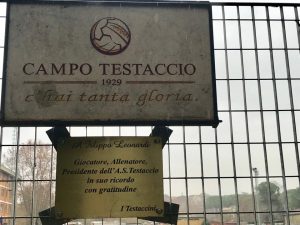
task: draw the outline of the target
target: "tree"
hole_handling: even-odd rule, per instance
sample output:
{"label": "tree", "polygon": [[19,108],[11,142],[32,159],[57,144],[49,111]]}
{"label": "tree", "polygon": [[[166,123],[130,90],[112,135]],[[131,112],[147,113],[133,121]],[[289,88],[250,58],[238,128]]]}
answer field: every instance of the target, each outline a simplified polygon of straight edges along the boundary
{"label": "tree", "polygon": [[299,187],[295,189],[288,190],[287,195],[288,193],[289,207],[290,209],[295,210],[300,208],[300,189]]}
{"label": "tree", "polygon": [[218,196],[213,196],[208,195],[204,196],[206,197],[205,201],[206,203],[206,207],[209,211],[210,212],[215,212],[220,211],[221,207],[220,201],[220,197]]}
{"label": "tree", "polygon": [[[16,193],[18,214],[26,216],[38,216],[39,212],[50,207],[51,205],[50,199],[54,199],[54,195],[55,191],[50,181],[51,177],[55,174],[56,164],[56,153],[51,146],[47,146],[40,143],[34,143],[29,141],[25,144],[20,145],[19,149],[13,148],[9,150],[5,156],[5,165],[11,170],[15,172],[17,167],[17,171],[16,176],[18,181],[17,184],[17,189]],[[38,219],[35,224],[41,224]]]}
{"label": "tree", "polygon": [[[264,211],[269,212],[271,207],[270,206],[270,202],[272,205],[272,211],[276,211],[283,210],[284,208],[281,202],[281,197],[280,190],[279,186],[274,183],[270,182],[263,182],[258,185],[256,189],[258,198],[258,201],[259,211]],[[261,217],[262,222],[270,222],[271,220],[269,213],[265,213]],[[283,220],[283,215],[273,215],[274,220]]]}
{"label": "tree", "polygon": [[207,221],[203,221],[201,225],[209,225],[211,224]]}

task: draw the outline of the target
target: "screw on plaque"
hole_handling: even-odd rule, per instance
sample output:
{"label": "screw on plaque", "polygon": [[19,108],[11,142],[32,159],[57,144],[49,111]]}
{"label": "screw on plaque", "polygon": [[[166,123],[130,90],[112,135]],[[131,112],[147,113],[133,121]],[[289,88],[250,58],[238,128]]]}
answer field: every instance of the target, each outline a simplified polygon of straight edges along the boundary
{"label": "screw on plaque", "polygon": [[63,214],[63,213],[59,211],[54,214],[56,214],[56,218],[62,218]]}
{"label": "screw on plaque", "polygon": [[159,139],[154,139],[154,143],[157,144],[161,143],[161,140]]}
{"label": "screw on plaque", "polygon": [[158,214],[162,214],[163,212],[163,210],[158,208],[156,208],[156,213]]}
{"label": "screw on plaque", "polygon": [[58,142],[58,146],[64,145],[66,141],[65,139],[59,139]]}

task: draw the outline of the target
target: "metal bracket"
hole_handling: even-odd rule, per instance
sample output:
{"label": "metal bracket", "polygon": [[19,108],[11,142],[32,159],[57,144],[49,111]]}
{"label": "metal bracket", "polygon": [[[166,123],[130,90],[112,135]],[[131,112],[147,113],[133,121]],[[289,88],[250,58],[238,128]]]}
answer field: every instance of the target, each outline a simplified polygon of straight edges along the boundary
{"label": "metal bracket", "polygon": [[42,225],[61,225],[69,222],[73,219],[57,219],[55,216],[55,207],[51,207],[53,208],[49,208],[43,211],[39,212],[39,216],[42,223]]}
{"label": "metal bracket", "polygon": [[69,138],[70,138],[70,134],[66,128],[67,127],[55,127],[51,129],[46,131],[46,132],[54,147],[57,151],[58,145],[59,143]]}
{"label": "metal bracket", "polygon": [[178,220],[179,204],[170,203],[168,202],[164,202],[164,213],[163,217],[148,217],[138,218],[141,219],[146,220],[163,223],[175,224],[176,225]]}
{"label": "metal bracket", "polygon": [[162,148],[163,148],[171,135],[173,131],[172,129],[171,131],[171,129],[164,126],[155,126],[152,131],[150,135],[150,136],[159,137],[162,139]]}

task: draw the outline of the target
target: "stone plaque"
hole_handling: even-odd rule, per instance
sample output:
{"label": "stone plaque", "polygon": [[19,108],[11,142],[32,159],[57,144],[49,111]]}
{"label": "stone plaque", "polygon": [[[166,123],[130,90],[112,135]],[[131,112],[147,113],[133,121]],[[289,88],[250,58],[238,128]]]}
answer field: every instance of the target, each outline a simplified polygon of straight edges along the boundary
{"label": "stone plaque", "polygon": [[163,189],[162,152],[161,139],[156,137],[77,137],[68,139],[63,143],[59,144],[57,155],[56,199],[55,208],[57,218],[88,218],[111,217],[162,217],[164,208]]}
{"label": "stone plaque", "polygon": [[175,124],[193,124],[216,125],[218,121],[216,110],[215,85],[213,63],[210,5],[206,3],[126,3],[122,2],[108,3],[81,3],[73,4],[60,2],[54,3],[8,3],[9,11],[4,76],[2,124],[31,124],[42,125],[83,123],[88,124],[152,124],[156,123]]}

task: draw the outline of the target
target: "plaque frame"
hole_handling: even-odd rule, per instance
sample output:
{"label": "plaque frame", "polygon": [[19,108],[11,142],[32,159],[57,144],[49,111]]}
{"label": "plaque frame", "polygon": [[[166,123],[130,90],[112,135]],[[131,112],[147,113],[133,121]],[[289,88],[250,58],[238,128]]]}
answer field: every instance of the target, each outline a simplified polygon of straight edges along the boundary
{"label": "plaque frame", "polygon": [[[166,126],[186,125],[191,126],[196,125],[217,127],[220,122],[221,122],[218,117],[217,106],[216,81],[215,68],[213,33],[212,20],[212,7],[209,2],[185,1],[179,1],[181,2],[163,0],[159,1],[140,1],[136,0],[98,1],[93,0],[88,2],[83,0],[77,1],[72,0],[70,1],[52,1],[48,0],[44,1],[36,1],[30,0],[25,2],[21,0],[12,0],[7,3],[7,13],[5,39],[4,56],[3,75],[1,103],[0,122],[0,126],[71,126],[90,125],[113,126],[119,125],[120,126],[128,126],[139,125],[143,126],[147,125],[156,126]],[[34,4],[45,5],[49,4],[68,5],[95,5],[124,6],[158,6],[166,7],[171,6],[180,7],[184,7],[188,6],[204,8],[208,10],[209,18],[209,24],[211,67],[212,102],[213,110],[213,118],[208,120],[190,119],[182,120],[178,119],[140,120],[125,119],[103,120],[98,119],[94,120],[63,120],[58,119],[52,120],[7,120],[5,117],[5,113],[6,89],[8,88],[6,85],[7,75],[8,41],[10,14],[10,6],[13,4]]]}

